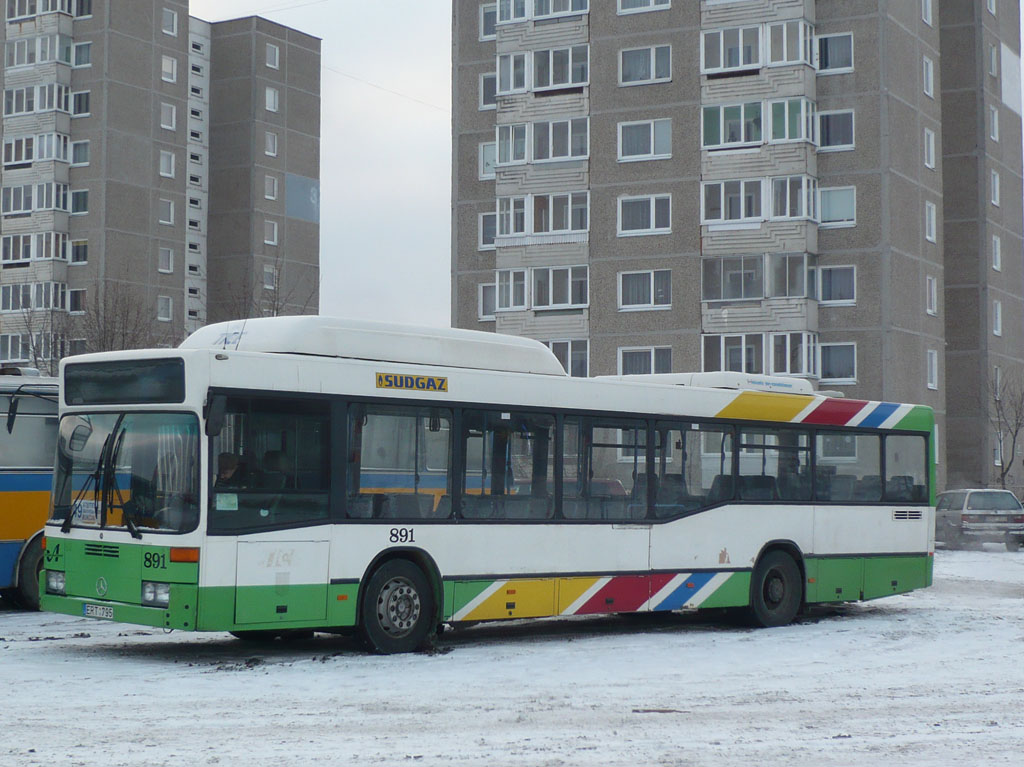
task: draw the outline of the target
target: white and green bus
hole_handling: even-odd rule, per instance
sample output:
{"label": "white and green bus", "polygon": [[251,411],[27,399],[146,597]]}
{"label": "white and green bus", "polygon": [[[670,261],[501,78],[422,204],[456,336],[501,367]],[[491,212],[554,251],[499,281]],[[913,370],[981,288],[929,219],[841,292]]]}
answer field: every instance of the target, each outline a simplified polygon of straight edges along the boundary
{"label": "white and green bus", "polygon": [[245,638],[355,629],[375,652],[416,650],[444,623],[551,616],[724,608],[743,609],[757,626],[786,625],[808,604],[878,598],[930,585],[934,547],[933,413],[926,407],[821,396],[803,381],[730,375],[571,379],[545,345],[528,339],[462,330],[421,329],[318,317],[285,317],[213,325],[197,331],[178,348],[86,355],[61,363],[62,396],[52,511],[46,530],[42,607],[52,611],[172,629],[226,631]]}

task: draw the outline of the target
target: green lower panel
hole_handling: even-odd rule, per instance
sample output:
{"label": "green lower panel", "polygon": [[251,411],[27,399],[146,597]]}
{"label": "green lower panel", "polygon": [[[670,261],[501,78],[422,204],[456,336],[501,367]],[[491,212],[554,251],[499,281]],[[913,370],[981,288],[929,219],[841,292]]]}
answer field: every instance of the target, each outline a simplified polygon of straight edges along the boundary
{"label": "green lower panel", "polygon": [[865,600],[902,593],[931,585],[932,557],[926,555],[903,556],[808,558],[805,562],[807,577],[806,602],[818,603]]}
{"label": "green lower panel", "polygon": [[196,628],[197,589],[193,586],[174,584],[171,590],[171,604],[169,608],[156,608],[95,599],[86,599],[74,597],[62,597],[46,594],[41,595],[41,610],[85,617],[87,606],[94,606],[103,612],[112,611],[111,617],[99,617],[95,619],[182,630],[192,630]]}
{"label": "green lower panel", "polygon": [[932,557],[927,556],[867,558],[865,562],[865,571],[863,599],[872,599],[910,591],[915,589],[927,587],[931,582]]}
{"label": "green lower panel", "polygon": [[198,623],[199,630],[215,631],[272,629],[286,626],[290,628],[344,627],[355,625],[358,599],[358,583],[333,585],[315,584],[284,587],[221,587],[203,588],[200,593]]}
{"label": "green lower panel", "polygon": [[750,584],[751,572],[735,572],[710,596],[699,606],[703,609],[708,608],[742,607],[749,604]]}

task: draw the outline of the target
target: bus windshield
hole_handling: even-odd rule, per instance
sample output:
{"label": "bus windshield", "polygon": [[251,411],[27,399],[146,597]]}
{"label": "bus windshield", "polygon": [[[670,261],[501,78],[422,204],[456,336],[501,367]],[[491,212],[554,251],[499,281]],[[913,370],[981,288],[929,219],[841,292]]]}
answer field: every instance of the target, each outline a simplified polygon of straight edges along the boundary
{"label": "bus windshield", "polygon": [[182,533],[196,529],[199,516],[199,424],[196,415],[183,413],[86,413],[65,415],[60,422],[51,520],[66,526],[126,529],[136,537],[143,532]]}

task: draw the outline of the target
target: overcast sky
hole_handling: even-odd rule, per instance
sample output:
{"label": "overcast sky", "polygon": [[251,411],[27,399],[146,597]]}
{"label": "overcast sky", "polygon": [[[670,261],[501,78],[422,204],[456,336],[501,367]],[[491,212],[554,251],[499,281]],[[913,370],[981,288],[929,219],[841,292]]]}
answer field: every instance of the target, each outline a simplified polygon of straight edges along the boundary
{"label": "overcast sky", "polygon": [[320,314],[444,326],[450,324],[451,5],[449,0],[190,0],[191,14],[211,22],[257,14],[322,39],[321,196],[321,275]]}

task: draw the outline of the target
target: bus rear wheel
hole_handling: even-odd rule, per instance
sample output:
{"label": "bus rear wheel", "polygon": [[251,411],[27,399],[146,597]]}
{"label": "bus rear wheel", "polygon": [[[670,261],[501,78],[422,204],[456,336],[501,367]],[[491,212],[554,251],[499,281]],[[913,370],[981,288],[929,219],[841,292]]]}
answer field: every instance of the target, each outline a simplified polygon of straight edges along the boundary
{"label": "bus rear wheel", "polygon": [[763,556],[753,571],[750,594],[749,617],[753,625],[763,627],[775,627],[789,624],[797,616],[802,599],[801,577],[799,567],[789,554],[776,550]]}
{"label": "bus rear wheel", "polygon": [[31,610],[38,610],[40,606],[39,578],[43,565],[43,551],[40,538],[36,537],[25,548],[19,567],[19,579],[17,593],[17,599],[24,608]]}
{"label": "bus rear wheel", "polygon": [[411,652],[423,646],[436,623],[434,596],[429,581],[420,568],[407,560],[396,558],[376,569],[363,588],[360,600],[360,633],[364,643],[371,651],[381,654]]}

